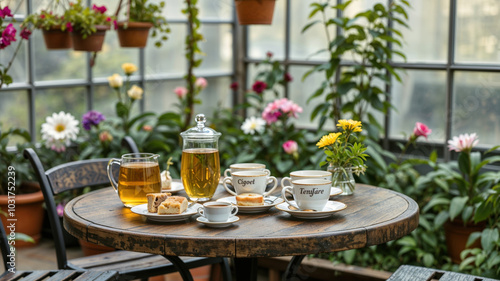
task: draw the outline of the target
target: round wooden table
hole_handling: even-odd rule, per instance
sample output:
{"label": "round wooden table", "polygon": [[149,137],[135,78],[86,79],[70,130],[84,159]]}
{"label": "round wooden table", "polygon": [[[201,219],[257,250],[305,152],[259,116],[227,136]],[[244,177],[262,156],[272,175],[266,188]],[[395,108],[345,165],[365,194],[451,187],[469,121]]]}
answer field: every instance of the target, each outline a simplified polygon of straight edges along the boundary
{"label": "round wooden table", "polygon": [[[168,223],[152,222],[139,215],[132,213],[129,208],[124,207],[115,192],[111,187],[88,193],[71,200],[65,207],[64,226],[68,232],[77,237],[91,242],[124,250],[150,253],[169,256],[230,257],[235,259],[238,280],[243,279],[251,280],[248,263],[255,265],[255,257],[298,256],[289,267],[291,275],[296,265],[300,263],[304,255],[347,250],[381,244],[407,235],[418,226],[419,211],[416,202],[405,195],[385,189],[364,185],[358,185],[353,196],[337,196],[330,199],[345,203],[347,208],[327,218],[315,220],[297,219],[282,211],[272,207],[268,212],[257,214],[238,214],[239,221],[227,228],[210,228],[195,221],[196,215],[185,221]],[[214,199],[229,196],[222,186],[219,186]],[[178,195],[186,195],[182,190]]]}

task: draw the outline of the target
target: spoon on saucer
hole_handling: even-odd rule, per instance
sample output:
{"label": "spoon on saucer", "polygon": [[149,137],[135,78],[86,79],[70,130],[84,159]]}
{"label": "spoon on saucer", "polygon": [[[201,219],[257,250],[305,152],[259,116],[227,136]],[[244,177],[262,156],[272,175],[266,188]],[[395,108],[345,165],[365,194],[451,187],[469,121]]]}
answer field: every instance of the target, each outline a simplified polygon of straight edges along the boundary
{"label": "spoon on saucer", "polygon": [[292,205],[289,205],[288,208],[293,211],[300,211],[313,212],[317,212],[317,210],[311,209],[307,209],[301,210],[298,208]]}

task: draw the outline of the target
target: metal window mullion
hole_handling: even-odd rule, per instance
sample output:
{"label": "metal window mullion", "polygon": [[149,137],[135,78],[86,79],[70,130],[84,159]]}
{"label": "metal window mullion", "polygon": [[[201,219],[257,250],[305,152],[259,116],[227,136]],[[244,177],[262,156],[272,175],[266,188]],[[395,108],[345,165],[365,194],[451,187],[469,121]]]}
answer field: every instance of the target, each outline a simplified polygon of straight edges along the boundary
{"label": "metal window mullion", "polygon": [[[139,83],[142,88],[143,88],[144,92],[146,91],[145,70],[145,65],[146,67],[145,60],[145,53],[144,48],[140,48],[138,56],[139,56],[139,70],[140,78]],[[142,114],[145,110],[145,105],[146,101],[144,100],[148,97],[144,94],[143,97],[140,101],[140,111]]]}
{"label": "metal window mullion", "polygon": [[[290,56],[291,26],[291,20],[290,22],[291,14],[291,0],[287,0],[285,4],[286,5],[285,10],[285,36],[284,45],[285,54],[284,69],[285,73],[289,73],[290,61]],[[290,99],[290,95],[289,91],[290,87],[289,83],[285,83],[284,90],[284,96]]]}
{"label": "metal window mullion", "polygon": [[[31,134],[31,140],[34,144],[36,141],[36,126],[35,99],[36,89],[34,85],[35,84],[34,61],[34,51],[33,44],[32,40],[27,40],[28,50],[28,86],[29,84],[28,93],[28,107],[29,123],[28,121],[30,136]],[[27,1],[27,14],[31,14],[33,9],[31,1]]]}
{"label": "metal window mullion", "polygon": [[[384,116],[384,130],[383,145],[384,149],[389,150],[389,140],[390,129],[389,131],[392,110],[393,109],[389,108]],[[392,88],[391,83],[385,83],[385,90],[387,94],[386,96],[388,104],[392,104]],[[389,16],[387,24],[389,29],[388,33],[389,37],[392,37],[392,33],[391,29],[393,28],[394,24]],[[393,48],[393,45],[391,41],[387,41],[387,47],[391,52]],[[386,69],[386,74],[390,82],[392,78],[390,71]],[[388,0],[388,8],[393,4],[393,0]],[[388,64],[392,65],[392,60],[390,60]],[[392,12],[391,15],[392,17]]]}
{"label": "metal window mullion", "polygon": [[445,139],[443,145],[443,153],[445,162],[450,160],[450,152],[446,148],[446,140],[450,139],[452,134],[453,104],[454,90],[453,92],[454,72],[453,68],[454,63],[455,49],[456,27],[456,20],[457,0],[450,0],[450,7],[449,14],[450,12],[449,23],[448,50],[447,64],[446,71],[447,78],[446,95],[446,116],[445,135]]}

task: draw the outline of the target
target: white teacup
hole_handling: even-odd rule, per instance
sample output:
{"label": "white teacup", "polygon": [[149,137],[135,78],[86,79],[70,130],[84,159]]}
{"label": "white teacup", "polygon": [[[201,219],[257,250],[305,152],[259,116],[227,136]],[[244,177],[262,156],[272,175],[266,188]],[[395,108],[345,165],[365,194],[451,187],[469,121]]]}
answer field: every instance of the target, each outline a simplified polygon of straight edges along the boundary
{"label": "white teacup", "polygon": [[232,203],[226,202],[208,202],[203,204],[203,207],[198,207],[198,213],[209,221],[212,222],[226,222],[232,217],[236,215],[238,211],[238,207]]}
{"label": "white teacup", "polygon": [[[290,173],[290,177],[286,177],[282,178],[281,182],[281,186],[292,185],[293,185],[292,182],[297,180],[306,179],[317,179],[332,180],[332,173],[328,171],[320,170],[301,170],[297,171],[294,171]],[[288,184],[285,182],[288,181]]]}
{"label": "white teacup", "polygon": [[252,170],[261,171],[265,171],[269,177],[270,173],[271,172],[267,169],[266,169],[264,164],[256,163],[237,163],[235,164],[230,165],[230,168],[229,168],[224,171],[224,175],[225,177],[229,177],[235,172],[245,171]]}
{"label": "white teacup", "polygon": [[[274,176],[270,176],[264,171],[249,170],[247,171],[241,171],[232,173],[232,176],[224,178],[222,183],[225,189],[231,194],[235,196],[244,193],[255,193],[267,196],[275,190],[278,185],[278,181]],[[274,183],[272,189],[266,192],[266,188],[268,183]],[[236,192],[233,191],[227,187],[227,183],[230,183],[234,188]]]}
{"label": "white teacup", "polygon": [[290,193],[292,194],[296,204],[300,210],[311,210],[322,211],[329,199],[330,195],[330,191],[332,183],[331,180],[319,179],[303,179],[299,180],[292,181],[292,186],[287,186],[283,187],[282,191],[282,195],[285,200],[291,205],[292,205],[286,197],[286,193]]}

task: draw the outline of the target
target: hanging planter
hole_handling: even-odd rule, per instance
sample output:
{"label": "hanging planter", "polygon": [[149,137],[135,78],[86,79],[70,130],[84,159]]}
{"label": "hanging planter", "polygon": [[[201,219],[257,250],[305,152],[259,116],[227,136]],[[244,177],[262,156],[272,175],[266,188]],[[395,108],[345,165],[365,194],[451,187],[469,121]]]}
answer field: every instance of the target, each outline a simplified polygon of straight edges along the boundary
{"label": "hanging planter", "polygon": [[72,37],[73,49],[76,51],[82,51],[97,52],[101,50],[104,42],[106,31],[111,28],[108,26],[96,26],[97,31],[93,34],[89,35],[85,38],[77,32],[72,32]]}
{"label": "hanging planter", "polygon": [[238,17],[239,25],[264,24],[272,24],[273,17],[275,4],[276,0],[235,0],[235,5]]}
{"label": "hanging planter", "polygon": [[143,48],[146,46],[149,35],[149,31],[153,26],[153,24],[149,22],[119,22],[117,32],[121,48],[122,47],[132,47]]}
{"label": "hanging planter", "polygon": [[42,31],[46,47],[49,50],[55,50],[68,49],[72,47],[72,42],[70,33],[66,30],[67,31],[62,31],[60,26],[54,26],[47,30],[48,29],[43,29]]}

